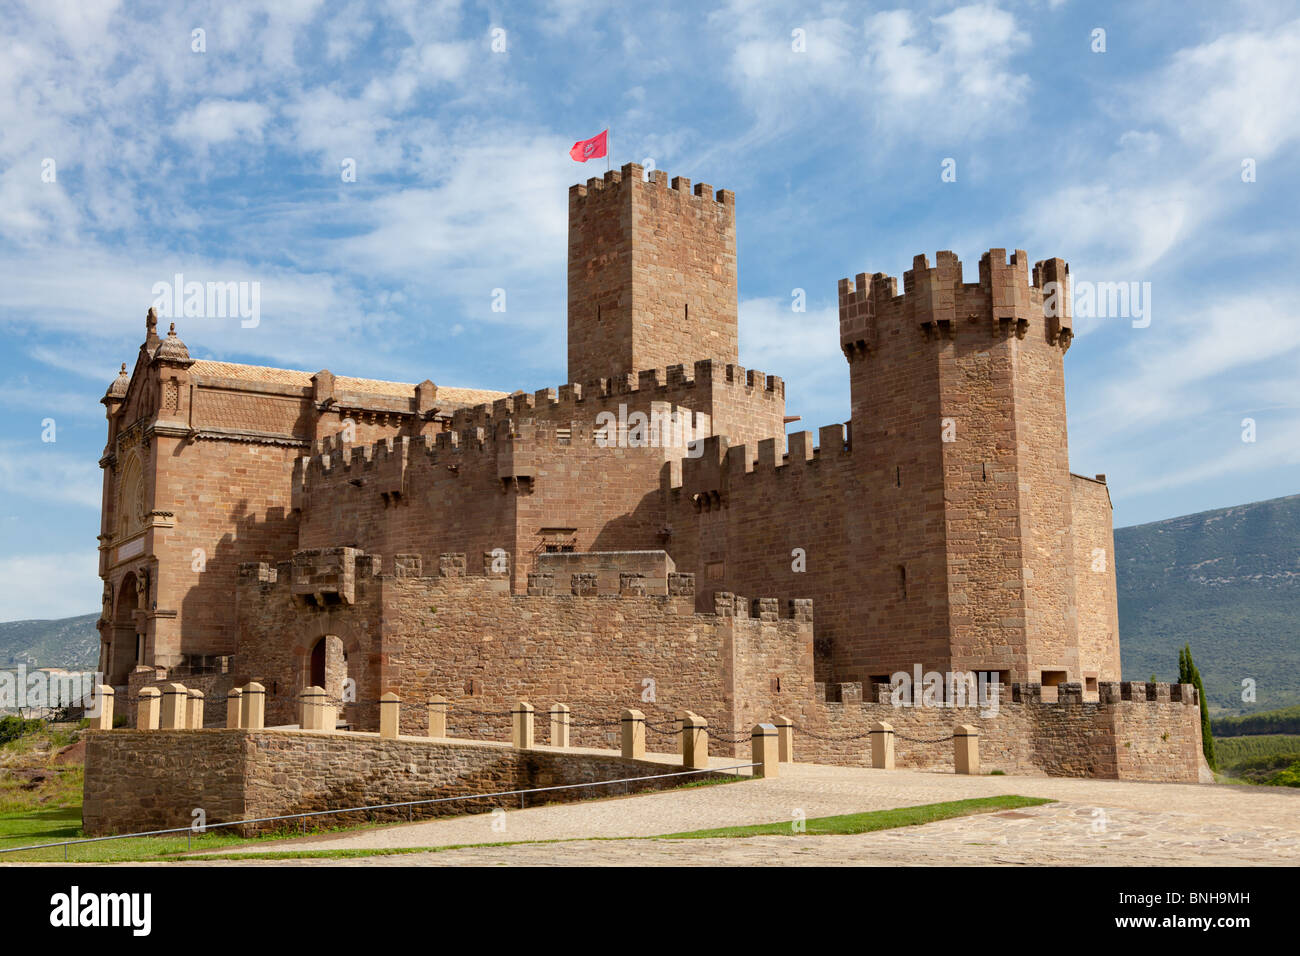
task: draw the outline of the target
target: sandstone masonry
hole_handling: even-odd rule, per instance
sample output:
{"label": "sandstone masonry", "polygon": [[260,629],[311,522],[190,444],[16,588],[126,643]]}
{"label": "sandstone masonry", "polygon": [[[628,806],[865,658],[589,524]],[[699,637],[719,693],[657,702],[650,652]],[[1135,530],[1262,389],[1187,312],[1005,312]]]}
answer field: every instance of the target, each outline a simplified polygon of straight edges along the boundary
{"label": "sandstone masonry", "polygon": [[[293,723],[296,695],[309,685],[357,692],[342,716],[352,728],[375,730],[381,693],[475,700],[485,712],[526,696],[605,716],[632,705],[666,716],[687,707],[732,730],[783,712],[813,730],[879,718],[873,689],[899,670],[973,671],[1024,693],[998,731],[1004,768],[1195,779],[1182,758],[1193,733],[1180,702],[1105,700],[1120,671],[1110,500],[1105,481],[1069,473],[1062,359],[1073,338],[1069,311],[1053,308],[1051,290],[1070,281],[1066,263],[992,248],[969,283],[953,253],[917,257],[902,279],[867,273],[839,282],[840,336],[852,390],[849,421],[788,434],[784,380],[739,365],[734,194],[628,165],[569,191],[568,384],[512,393],[362,379],[193,359],[173,329],[160,337],[151,311],[135,366],[110,385],[100,555],[104,586],[101,667],[129,709],[140,688],[179,679],[204,689],[213,726],[225,691],[255,679],[269,689],[267,721]],[[857,762],[860,753],[813,745],[819,759]],[[575,740],[608,744],[595,728],[575,728]],[[500,736],[486,721],[462,732]]]}

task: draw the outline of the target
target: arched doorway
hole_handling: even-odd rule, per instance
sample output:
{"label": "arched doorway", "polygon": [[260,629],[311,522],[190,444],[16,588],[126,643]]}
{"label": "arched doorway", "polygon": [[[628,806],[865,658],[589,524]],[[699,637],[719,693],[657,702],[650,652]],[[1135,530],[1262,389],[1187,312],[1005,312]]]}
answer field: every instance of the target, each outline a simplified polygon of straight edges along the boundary
{"label": "arched doorway", "polygon": [[121,685],[127,682],[130,672],[141,660],[143,636],[139,634],[135,614],[139,602],[136,575],[132,572],[124,576],[117,588],[106,677],[110,685]]}
{"label": "arched doorway", "polygon": [[312,650],[310,658],[310,672],[308,684],[312,686],[324,688],[326,683],[326,653],[327,637],[322,637],[317,641]]}
{"label": "arched doorway", "polygon": [[315,686],[323,688],[331,697],[339,698],[343,696],[344,684],[348,676],[347,657],[342,641],[337,635],[323,635],[311,647],[306,666],[303,672],[303,686]]}
{"label": "arched doorway", "polygon": [[338,716],[346,721],[355,720],[355,715],[349,712],[355,708],[354,695],[347,692],[348,662],[342,639],[335,635],[323,635],[312,644],[300,672],[303,687],[312,686],[323,688],[327,696],[339,707]]}

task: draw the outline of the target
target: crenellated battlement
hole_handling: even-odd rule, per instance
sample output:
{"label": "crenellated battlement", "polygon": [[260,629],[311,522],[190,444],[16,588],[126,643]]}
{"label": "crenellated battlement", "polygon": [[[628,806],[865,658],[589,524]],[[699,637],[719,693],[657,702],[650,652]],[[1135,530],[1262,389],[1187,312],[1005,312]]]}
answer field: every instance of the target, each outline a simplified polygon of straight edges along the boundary
{"label": "crenellated battlement", "polygon": [[[297,550],[290,560],[274,564],[267,562],[246,562],[239,566],[239,586],[267,596],[283,591],[307,606],[325,608],[341,604],[354,605],[364,600],[366,583],[414,579],[434,587],[455,581],[472,588],[480,586],[493,593],[510,593],[501,586],[507,574],[489,572],[494,555],[483,554],[484,573],[470,573],[466,554],[458,552],[440,554],[437,569],[426,569],[420,554],[400,553],[392,555],[391,572],[383,572],[386,562],[381,556],[350,547]],[[527,594],[513,594],[513,600],[590,598],[597,599],[658,598],[695,604],[695,574],[671,571],[671,561],[657,572],[634,559],[623,569],[614,566],[612,578],[595,570],[567,571],[559,565],[528,574]],[[758,621],[791,621],[812,625],[814,604],[809,599],[750,598],[728,592],[715,592],[710,610],[693,612],[696,617],[729,618]],[[571,558],[619,558],[618,552],[565,555]],[[628,553],[633,559],[653,552]]]}
{"label": "crenellated battlement", "polygon": [[1024,339],[1036,328],[1048,344],[1067,350],[1073,336],[1069,289],[1069,266],[1059,257],[1040,261],[1029,270],[1027,253],[1016,249],[1008,261],[1006,249],[994,248],[980,258],[978,283],[964,283],[961,261],[950,251],[938,251],[933,267],[924,253],[914,258],[913,268],[904,273],[902,295],[898,293],[897,280],[883,273],[862,274],[838,281],[841,348],[850,361],[879,349],[883,336],[908,333],[939,341],[974,332],[995,337]]}
{"label": "crenellated battlement", "polygon": [[[1200,706],[1195,685],[1157,682],[1100,682],[1096,696],[1086,695],[1081,684],[1073,681],[1050,688],[1052,694],[1044,694],[1042,684],[1034,682],[1013,682],[1009,685],[991,685],[998,687],[998,703],[1020,705],[1111,705],[1123,702],[1159,704],[1178,703],[1188,706]],[[814,685],[814,699],[820,703],[893,705],[893,687],[887,683],[865,683],[858,681],[829,685],[819,682]],[[950,701],[939,701],[931,709],[950,710],[956,705]],[[976,697],[969,697],[969,706],[977,709],[983,706]]]}
{"label": "crenellated battlement", "polygon": [[666,402],[688,390],[698,387],[728,386],[753,396],[785,400],[785,383],[781,377],[737,365],[705,359],[695,362],[692,368],[680,364],[644,370],[585,383],[568,383],[556,387],[539,389],[531,394],[519,391],[505,398],[457,410],[451,416],[452,432],[461,432],[475,428],[490,429],[493,424],[509,419],[551,413],[592,403],[605,403],[622,398],[643,398],[648,396]]}
{"label": "crenellated battlement", "polygon": [[601,177],[592,177],[584,184],[576,184],[570,187],[569,196],[571,206],[590,202],[607,201],[620,194],[625,194],[629,188],[638,186],[647,190],[671,190],[684,198],[701,204],[708,203],[723,207],[734,207],[734,192],[724,189],[715,190],[709,183],[696,183],[692,191],[691,180],[680,176],[670,179],[666,171],[652,170],[646,178],[643,165],[629,162],[617,170],[609,170]]}
{"label": "crenellated battlement", "polygon": [[765,439],[753,444],[730,444],[726,436],[710,436],[702,440],[702,452],[698,457],[681,459],[679,471],[675,466],[667,472],[667,490],[692,496],[699,511],[727,504],[728,494],[746,481],[760,481],[793,468],[822,466],[846,460],[852,452],[850,423],[842,423],[820,427],[817,443],[814,447],[812,431],[791,432],[785,436],[787,451],[779,453],[776,438]]}

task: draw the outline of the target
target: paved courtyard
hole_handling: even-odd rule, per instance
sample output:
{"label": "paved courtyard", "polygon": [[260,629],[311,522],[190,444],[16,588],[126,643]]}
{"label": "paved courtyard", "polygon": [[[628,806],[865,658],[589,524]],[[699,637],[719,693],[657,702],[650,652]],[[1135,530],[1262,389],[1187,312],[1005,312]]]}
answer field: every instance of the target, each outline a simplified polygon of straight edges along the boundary
{"label": "paved courtyard", "polygon": [[[956,775],[903,770],[889,771],[796,764],[782,765],[780,777],[622,798],[507,810],[503,820],[484,814],[257,845],[254,851],[405,848],[563,840],[573,842],[489,846],[364,858],[348,862],[381,865],[654,865],[713,864],[906,865],[910,864],[1013,865],[1033,864],[1300,865],[1300,791],[1236,786],[1132,783],[1074,778]],[[705,828],[785,821],[1001,794],[1048,797],[1058,803],[853,836],[793,836],[709,840],[597,839],[616,837],[648,837]],[[714,758],[718,767],[736,762],[731,758]]]}

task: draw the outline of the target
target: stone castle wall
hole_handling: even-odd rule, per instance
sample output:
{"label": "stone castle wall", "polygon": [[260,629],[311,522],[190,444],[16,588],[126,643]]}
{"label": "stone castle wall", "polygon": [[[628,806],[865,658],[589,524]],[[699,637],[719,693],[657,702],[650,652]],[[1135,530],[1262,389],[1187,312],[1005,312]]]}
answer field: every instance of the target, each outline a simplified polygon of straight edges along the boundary
{"label": "stone castle wall", "polygon": [[[677,769],[663,764],[604,755],[514,749],[505,744],[404,738],[390,740],[368,735],[266,730],[134,731],[88,732],[83,829],[88,836],[190,826],[194,808],[204,809],[207,824],[377,804],[660,775]],[[314,818],[312,826],[355,824],[361,818],[394,821],[519,807],[517,796],[420,806]],[[547,792],[546,802],[563,802],[679,786],[683,777]],[[243,836],[297,829],[298,821],[275,821],[232,828]]]}
{"label": "stone castle wall", "polygon": [[623,422],[638,414],[663,423],[675,413],[689,425],[690,438],[724,431],[746,441],[784,433],[784,385],[778,378],[735,366],[699,361],[689,376],[683,367],[644,370],[639,376],[607,379],[586,388],[575,384],[515,396],[455,412],[448,432],[434,437],[398,438],[371,446],[345,443],[336,437],[317,444],[317,454],[301,460],[294,473],[293,507],[301,517],[300,548],[311,549],[348,544],[377,554],[418,553],[429,567],[449,543],[471,554],[502,548],[511,555],[512,588],[522,593],[535,554],[554,544],[580,551],[638,550],[664,547],[666,515],[659,490],[662,474],[690,452],[671,428],[640,434],[600,429],[610,418]]}
{"label": "stone castle wall", "polygon": [[[237,597],[242,633],[239,669],[260,682],[275,674],[287,691],[267,698],[267,724],[297,723],[296,692],[307,686],[310,649],[325,635],[338,635],[348,656],[348,676],[357,682],[357,702],[344,713],[360,730],[378,727],[378,696],[389,691],[420,704],[437,694],[454,702],[448,722],[453,734],[498,740],[508,736],[507,711],[522,698],[541,708],[559,700],[572,708],[575,745],[610,746],[622,708],[637,706],[654,723],[672,722],[680,709],[692,709],[723,731],[751,725],[811,694],[812,616],[806,602],[755,601],[719,594],[714,613],[696,613],[693,577],[671,573],[665,580],[627,573],[602,581],[599,572],[530,575],[530,594],[512,595],[505,575],[467,574],[464,555],[441,556],[436,575],[424,576],[415,558],[402,557],[399,575],[376,575],[370,556],[357,556],[352,592],[336,602],[306,604],[288,580],[294,569],[249,565]],[[422,706],[402,708],[402,732],[422,733],[426,718]]]}
{"label": "stone castle wall", "polygon": [[1095,676],[1100,682],[1121,680],[1121,660],[1112,511],[1108,488],[1103,481],[1072,474],[1074,566],[1079,619],[1079,655],[1081,676],[1085,678]]}
{"label": "stone castle wall", "polygon": [[[570,705],[575,746],[615,747],[621,710],[633,706],[648,715],[650,750],[673,751],[672,722],[686,708],[709,720],[714,754],[744,755],[748,749],[741,737],[755,724],[780,714],[794,719],[799,760],[870,766],[866,734],[878,719],[892,723],[899,734],[899,766],[950,768],[952,744],[939,740],[962,722],[979,727],[984,765],[1007,772],[1105,776],[1132,779],[1195,780],[1199,713],[1189,686],[1103,683],[1091,694],[1075,683],[1062,685],[1045,701],[1038,684],[1002,685],[997,707],[894,707],[885,686],[874,686],[865,702],[861,682],[828,685],[814,680],[812,604],[714,593],[711,613],[696,612],[692,576],[667,571],[667,555],[633,554],[646,573],[612,571],[589,555],[551,555],[531,577],[528,596],[510,594],[504,575],[466,575],[463,555],[442,556],[438,576],[423,576],[412,559],[402,559],[402,575],[375,575],[369,556],[352,555],[360,570],[350,585],[350,601],[306,608],[290,583],[265,566],[249,566],[239,594],[240,617],[249,645],[245,658],[255,680],[265,673],[296,674],[284,692],[268,697],[267,723],[297,723],[297,692],[307,685],[306,662],[312,645],[324,635],[337,635],[346,649],[358,700],[344,714],[361,730],[377,727],[379,694],[393,690],[402,700],[401,731],[422,735],[427,717],[423,703],[436,694],[449,700],[449,734],[488,740],[509,740],[509,710],[522,698],[538,709],[538,740],[550,739],[546,709],[555,702]],[[312,555],[312,561],[326,565],[336,554]]]}

